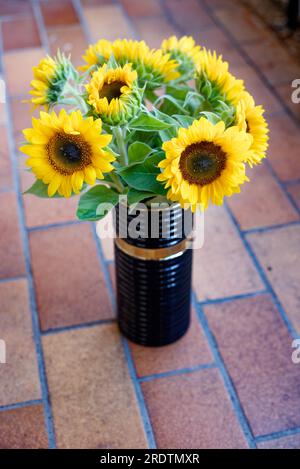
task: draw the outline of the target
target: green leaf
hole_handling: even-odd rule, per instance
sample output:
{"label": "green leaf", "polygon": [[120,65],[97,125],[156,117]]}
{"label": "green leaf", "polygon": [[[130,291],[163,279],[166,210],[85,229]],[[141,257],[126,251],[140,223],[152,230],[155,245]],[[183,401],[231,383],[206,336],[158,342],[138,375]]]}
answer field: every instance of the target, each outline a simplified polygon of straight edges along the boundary
{"label": "green leaf", "polygon": [[[26,194],[32,194],[39,197],[44,198],[50,198],[48,194],[48,185],[44,184],[43,181],[38,179],[39,180],[36,180],[30,188],[23,193]],[[52,198],[61,197],[57,192]]]}
{"label": "green leaf", "polygon": [[107,213],[111,208],[117,204],[119,199],[118,194],[112,189],[105,186],[100,185],[96,185],[86,192],[80,197],[79,203],[77,211],[77,216],[80,220],[84,220],[95,221],[104,218]]}
{"label": "green leaf", "polygon": [[156,194],[150,192],[144,191],[140,191],[133,188],[130,188],[127,194],[128,202],[129,205],[137,203],[145,199],[150,198],[156,196]]}
{"label": "green leaf", "polygon": [[173,117],[179,122],[181,126],[186,128],[188,127],[194,122],[195,118],[191,116],[179,115],[174,115]]}
{"label": "green leaf", "polygon": [[136,162],[141,162],[151,153],[152,149],[150,146],[142,142],[134,142],[129,146],[128,151],[128,156],[129,164],[138,163]]}
{"label": "green leaf", "polygon": [[154,111],[157,118],[166,122],[170,124],[170,128],[163,130],[159,131],[159,134],[162,141],[167,141],[177,136],[177,131],[179,127],[178,122],[172,117],[163,113],[157,109],[154,110]]}
{"label": "green leaf", "polygon": [[171,125],[163,121],[158,119],[150,113],[145,112],[141,112],[138,117],[134,119],[128,124],[130,129],[145,131],[163,130],[169,128]]}
{"label": "green leaf", "polygon": [[216,114],[212,112],[203,111],[199,113],[199,119],[202,116],[206,118],[213,124],[215,125],[216,124],[221,120],[222,120],[222,118]]}
{"label": "green leaf", "polygon": [[123,169],[119,171],[119,173],[125,182],[131,187],[139,191],[148,191],[154,193],[154,194],[165,195],[166,191],[163,186],[156,178],[160,171],[157,166],[159,162],[162,158],[161,152],[158,152],[153,155],[149,157],[144,161]]}

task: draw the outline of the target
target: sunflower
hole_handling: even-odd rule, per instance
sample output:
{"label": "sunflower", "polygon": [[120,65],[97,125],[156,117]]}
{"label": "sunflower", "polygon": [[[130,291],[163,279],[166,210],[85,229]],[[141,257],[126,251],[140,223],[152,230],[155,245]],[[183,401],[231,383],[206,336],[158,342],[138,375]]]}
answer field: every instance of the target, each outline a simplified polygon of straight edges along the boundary
{"label": "sunflower", "polygon": [[140,41],[123,39],[119,39],[111,43],[105,40],[99,40],[95,45],[90,45],[83,58],[87,64],[81,67],[82,70],[88,70],[90,67],[102,65],[113,55],[118,64],[122,66],[127,63],[131,63],[133,68],[137,71],[138,75],[139,83],[142,87],[147,81],[148,86],[156,87],[165,82],[178,78],[180,75],[177,69],[178,63],[174,60],[170,59],[170,54],[166,54],[161,50],[150,49],[144,41]]}
{"label": "sunflower", "polygon": [[251,167],[261,162],[262,159],[266,157],[266,153],[268,146],[268,131],[269,133],[267,122],[263,116],[264,110],[262,106],[256,106],[253,97],[246,91],[241,94],[241,99],[237,105],[236,110],[236,124],[240,129],[249,133],[254,138],[250,148],[251,152],[247,161],[247,162]]}
{"label": "sunflower", "polygon": [[50,105],[58,102],[67,80],[73,68],[69,60],[62,54],[58,53],[57,57],[52,58],[47,56],[41,60],[37,67],[33,67],[34,78],[31,82],[31,89],[29,93],[34,97],[30,100],[35,106],[44,105],[48,111]]}
{"label": "sunflower", "polygon": [[177,137],[162,144],[167,157],[158,164],[163,171],[156,179],[166,182],[165,188],[169,188],[167,196],[171,200],[180,202],[181,205],[190,204],[193,212],[196,208],[196,203],[202,204],[205,210],[210,200],[213,204],[222,205],[224,196],[229,196],[240,191],[239,186],[247,180],[244,161],[248,158],[249,149],[253,138],[245,132],[240,130],[235,126],[226,129],[223,120],[214,125],[202,116],[199,120],[195,120],[189,128],[180,128]]}
{"label": "sunflower", "polygon": [[138,89],[137,82],[137,72],[131,68],[131,64],[127,64],[123,67],[112,68],[110,69],[105,64],[93,73],[91,81],[86,87],[88,95],[88,102],[105,123],[111,124],[123,124],[132,118],[134,114],[139,108],[141,101],[141,96]]}
{"label": "sunflower", "polygon": [[210,92],[210,96],[214,98],[216,101],[220,99],[225,99],[226,102],[233,105],[237,104],[244,89],[244,82],[235,78],[228,70],[228,63],[222,60],[222,56],[217,56],[216,52],[212,52],[203,48],[197,56],[198,60],[196,66],[198,78],[197,82],[197,86],[202,85],[202,88],[207,88],[206,79],[210,80],[211,86],[209,86]]}
{"label": "sunflower", "polygon": [[193,71],[195,66],[199,60],[199,56],[200,46],[195,46],[195,40],[190,36],[184,36],[179,39],[175,36],[172,36],[162,41],[161,48],[165,53],[170,53],[171,58],[176,60],[180,64],[178,68],[179,71],[182,75],[187,73],[191,74]]}
{"label": "sunflower", "polygon": [[112,136],[107,134],[101,134],[102,124],[100,119],[94,121],[92,117],[84,119],[80,111],[75,111],[68,115],[65,110],[61,110],[58,116],[55,112],[50,113],[40,112],[40,119],[32,119],[33,128],[23,130],[27,143],[19,149],[30,157],[25,162],[32,170],[36,177],[48,185],[48,194],[51,198],[57,191],[61,196],[70,197],[73,191],[76,194],[80,192],[84,182],[90,185],[94,185],[96,178],[103,179],[103,173],[113,170],[111,163],[115,159],[110,152],[103,149],[110,143]]}

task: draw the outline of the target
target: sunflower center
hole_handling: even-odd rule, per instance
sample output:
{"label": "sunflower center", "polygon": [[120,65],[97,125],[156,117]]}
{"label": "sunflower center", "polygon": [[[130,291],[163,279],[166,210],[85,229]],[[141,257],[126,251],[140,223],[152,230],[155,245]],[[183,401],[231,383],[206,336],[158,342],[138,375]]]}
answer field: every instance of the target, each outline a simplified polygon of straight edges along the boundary
{"label": "sunflower center", "polygon": [[221,147],[211,142],[203,142],[195,143],[188,146],[181,154],[179,165],[183,178],[191,184],[195,183],[195,184],[203,186],[211,183],[219,177],[226,165],[226,155],[221,148]]}
{"label": "sunflower center", "polygon": [[121,95],[121,88],[126,85],[125,84],[125,83],[118,81],[114,81],[116,82],[108,83],[104,83],[103,87],[99,91],[99,98],[103,98],[107,97],[108,103],[110,103],[112,99],[119,98]]}
{"label": "sunflower center", "polygon": [[64,175],[68,175],[72,174],[76,171],[83,169],[91,163],[91,157],[92,153],[90,145],[87,143],[81,135],[73,135],[62,133],[56,133],[49,141],[46,147],[48,158],[51,165],[59,172]]}

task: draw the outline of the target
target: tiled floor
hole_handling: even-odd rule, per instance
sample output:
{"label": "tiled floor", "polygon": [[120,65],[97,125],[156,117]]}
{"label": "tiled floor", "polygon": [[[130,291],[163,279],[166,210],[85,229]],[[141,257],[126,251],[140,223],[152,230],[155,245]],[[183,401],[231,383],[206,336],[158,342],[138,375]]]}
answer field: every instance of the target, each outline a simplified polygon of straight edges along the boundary
{"label": "tiled floor", "polygon": [[[75,448],[211,448],[300,448],[300,366],[292,363],[292,338],[300,335],[299,297],[300,197],[300,106],[291,102],[291,79],[300,77],[300,68],[263,23],[236,0],[32,0],[0,0],[1,30],[1,73],[7,84],[7,105],[0,104],[0,338],[5,339],[7,347],[7,364],[0,364],[0,448]],[[41,200],[21,194],[30,183],[30,175],[22,171],[23,161],[18,152],[21,129],[30,124],[28,106],[21,101],[26,95],[33,65],[48,51],[52,52],[58,47],[74,56],[76,66],[81,60],[81,53],[89,42],[102,36],[112,39],[123,36],[144,38],[153,46],[157,46],[166,34],[191,34],[204,45],[217,49],[231,62],[233,72],[241,76],[255,96],[265,104],[271,129],[271,141],[268,161],[251,173],[252,184],[247,186],[223,208],[212,208],[205,217],[205,248],[195,252],[193,310],[192,325],[186,337],[174,345],[155,350],[132,345],[120,337],[115,321],[115,305],[113,251],[109,242],[100,243],[92,225],[75,221],[76,201]]]}

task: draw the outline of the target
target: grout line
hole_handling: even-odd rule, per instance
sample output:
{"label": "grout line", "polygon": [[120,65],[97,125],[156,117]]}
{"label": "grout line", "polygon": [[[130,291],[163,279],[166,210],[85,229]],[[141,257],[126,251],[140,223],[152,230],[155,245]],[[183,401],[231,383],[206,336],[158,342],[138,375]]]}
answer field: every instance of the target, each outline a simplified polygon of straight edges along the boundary
{"label": "grout line", "polygon": [[119,9],[124,17],[125,17],[128,24],[131,30],[133,37],[134,40],[138,40],[138,35],[134,20],[128,13],[126,9],[123,4],[118,1],[114,0],[113,1],[113,2]]}
{"label": "grout line", "polygon": [[141,415],[148,441],[149,449],[155,449],[157,448],[155,439],[147,407],[144,398],[143,393],[139,381],[137,377],[136,371],[132,357],[129,347],[128,342],[124,336],[122,336],[122,342],[124,347],[124,351],[128,366],[129,371],[133,385],[134,385],[136,396],[138,403]]}
{"label": "grout line", "polygon": [[84,33],[89,44],[95,42],[90,32],[88,24],[82,8],[80,0],[72,0],[73,6],[76,12]]}
{"label": "grout line", "polygon": [[207,364],[203,364],[189,368],[186,368],[175,370],[159,373],[154,374],[140,377],[138,377],[138,381],[141,382],[146,382],[151,381],[157,379],[167,378],[169,377],[187,374],[208,369],[215,368],[218,366],[214,363],[209,363]]}
{"label": "grout line", "polygon": [[42,399],[34,399],[36,400],[31,400],[18,403],[11,404],[5,405],[1,405],[0,408],[0,412],[3,412],[16,409],[27,407],[34,405],[43,404],[43,403]]}
{"label": "grout line", "polygon": [[204,331],[216,363],[223,379],[226,388],[233,406],[235,413],[239,422],[249,446],[252,449],[256,448],[254,437],[249,423],[242,406],[239,400],[237,392],[229,374],[227,370],[224,362],[220,353],[217,342],[210,328],[203,309],[199,303],[197,303],[197,298],[195,293],[193,293],[193,301],[196,312],[200,323]]}
{"label": "grout line", "polygon": [[31,0],[31,3],[34,15],[38,28],[42,47],[46,50],[47,53],[50,53],[50,49],[47,32],[45,26],[43,18],[41,11],[39,0]]}
{"label": "grout line", "polygon": [[298,178],[296,179],[286,181],[282,181],[282,184],[285,186],[283,187],[288,187],[296,185],[299,185],[300,183],[300,179]]}
{"label": "grout line", "polygon": [[110,319],[104,319],[78,324],[48,329],[44,331],[41,331],[41,335],[44,336],[56,334],[75,330],[94,327],[96,326],[115,323],[117,321],[116,320],[112,318]]}
{"label": "grout line", "polygon": [[[17,204],[19,224],[24,254],[29,296],[31,314],[33,338],[34,340],[38,365],[39,375],[45,414],[45,420],[49,444],[49,448],[55,448],[55,436],[52,412],[48,387],[40,332],[39,325],[39,321],[35,296],[34,286],[31,267],[28,236],[26,231],[24,210],[19,178],[17,156],[13,136],[12,117],[8,99],[8,91],[6,88],[6,104],[5,104],[7,120],[6,124],[7,128],[9,152],[11,161],[14,186],[17,196]],[[0,36],[0,67],[3,71],[4,80],[6,77],[6,72],[3,67],[2,60],[3,55],[2,38]]]}
{"label": "grout line", "polygon": [[293,338],[297,338],[298,336],[294,327],[283,307],[263,269],[247,238],[244,234],[240,229],[237,221],[234,215],[231,211],[226,202],[224,205],[230,218],[238,233],[243,242],[244,246],[254,265],[258,273],[268,292],[269,292],[278,311],[289,332]]}
{"label": "grout line", "polygon": [[293,428],[272,433],[263,435],[260,435],[255,438],[255,441],[258,442],[271,441],[269,440],[277,439],[288,436],[295,435],[300,433],[300,427],[295,427],[297,428]]}
{"label": "grout line", "polygon": [[213,10],[209,6],[207,0],[204,0],[204,3],[201,2],[206,12],[210,17],[215,24],[228,38],[231,42],[234,47],[243,58],[248,65],[254,69],[260,80],[277,100],[285,111],[293,121],[295,123],[299,126],[299,122],[298,118],[297,118],[286,104],[284,100],[277,91],[275,87],[268,81],[268,79],[255,62],[243,48],[243,45],[234,37],[230,31],[215,15]]}
{"label": "grout line", "polygon": [[85,223],[79,220],[73,220],[71,221],[67,221],[59,223],[60,222],[57,223],[42,225],[30,227],[27,227],[27,231],[30,233],[31,232],[40,231],[44,231],[49,229],[53,229],[66,227],[80,224]]}
{"label": "grout line", "polygon": [[199,304],[204,306],[208,305],[212,305],[216,304],[229,302],[237,300],[251,298],[263,295],[269,293],[267,289],[263,289],[257,291],[248,293],[235,295],[227,297],[213,299],[209,299],[202,301],[198,301]]}
{"label": "grout line", "polygon": [[18,276],[7,278],[1,278],[0,280],[0,284],[2,284],[12,282],[23,280],[26,280],[27,279],[26,275],[20,275],[22,276]]}
{"label": "grout line", "polygon": [[244,230],[243,231],[240,227],[239,230],[245,235],[246,235],[254,233],[263,233],[268,232],[274,230],[278,230],[284,228],[286,228],[292,226],[296,226],[300,225],[300,220],[295,220],[286,223],[276,224],[268,226],[252,228]]}
{"label": "grout line", "polygon": [[300,210],[296,203],[289,192],[288,191],[284,183],[282,182],[272,166],[269,160],[267,158],[266,163],[266,164],[271,174],[278,184],[281,190],[285,195],[289,201],[291,205],[299,216],[300,216]]}

